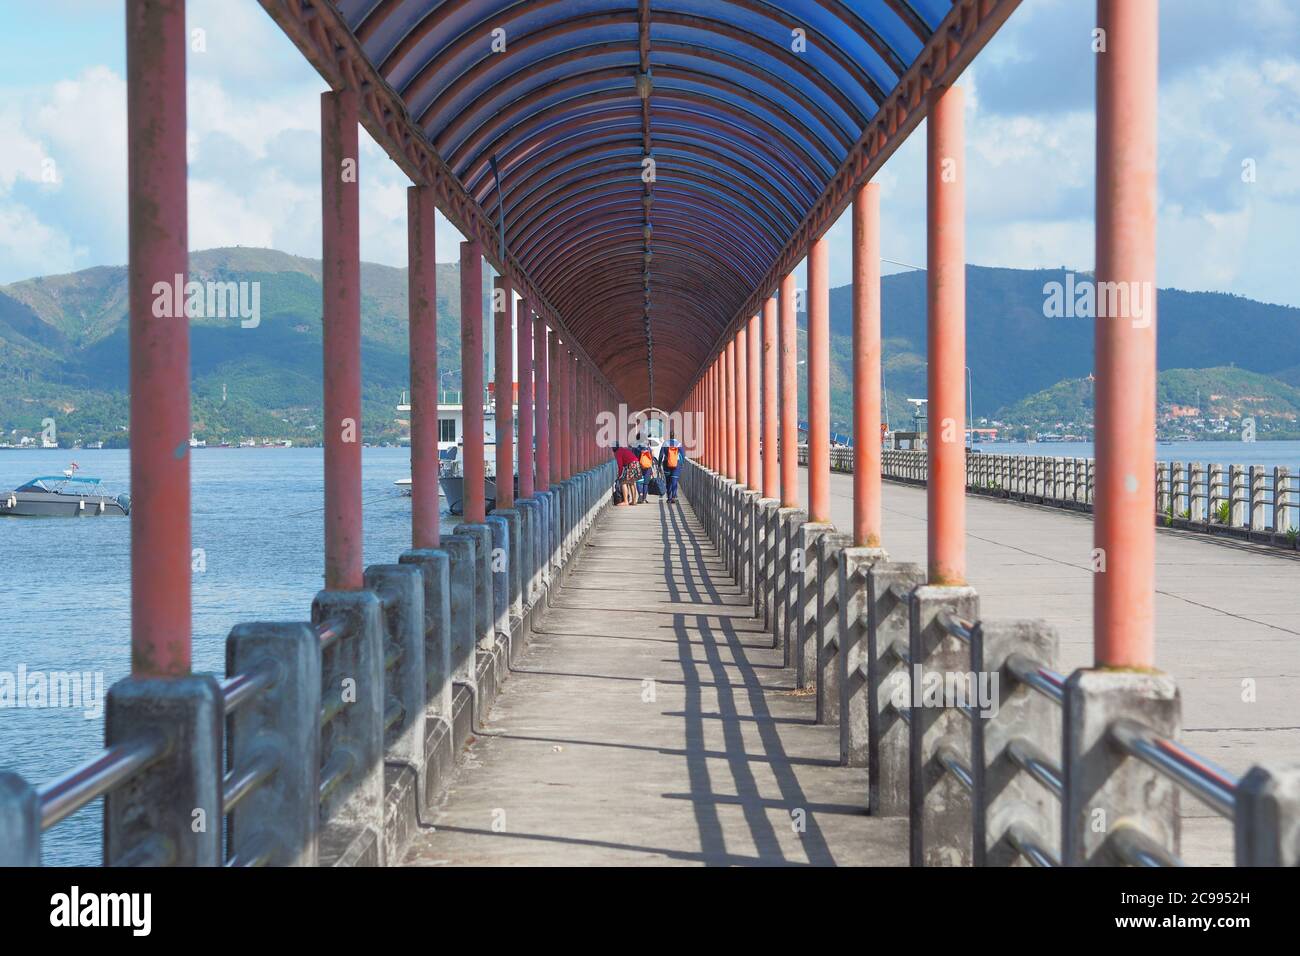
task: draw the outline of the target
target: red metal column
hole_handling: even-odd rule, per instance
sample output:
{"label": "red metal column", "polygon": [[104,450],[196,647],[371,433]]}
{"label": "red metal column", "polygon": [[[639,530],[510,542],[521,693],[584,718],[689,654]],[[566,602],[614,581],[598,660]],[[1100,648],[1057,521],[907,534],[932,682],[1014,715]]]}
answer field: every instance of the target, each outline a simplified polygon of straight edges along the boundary
{"label": "red metal column", "polygon": [[746,390],[748,434],[747,445],[749,458],[747,472],[749,489],[757,491],[762,488],[760,434],[760,404],[759,395],[762,384],[762,354],[759,318],[757,313],[749,319],[746,337],[747,351],[747,386]]}
{"label": "red metal column", "polygon": [[762,494],[764,498],[780,500],[779,478],[777,388],[778,380],[778,324],[777,301],[773,296],[764,301],[762,316]]}
{"label": "red metal column", "polygon": [[566,448],[566,424],[564,418],[566,387],[565,363],[564,361],[565,351],[561,346],[559,333],[552,333],[549,338],[548,357],[549,374],[553,376],[553,383],[549,406],[550,414],[549,427],[552,441],[551,458],[551,483],[559,483],[566,478],[567,455]]}
{"label": "red metal column", "polygon": [[494,321],[495,343],[494,402],[496,441],[495,451],[496,485],[496,508],[509,509],[514,507],[514,450],[513,353],[514,335],[512,319],[513,307],[513,293],[511,281],[506,276],[497,276],[494,282]]}
{"label": "red metal column", "polygon": [[823,237],[813,241],[808,254],[808,401],[809,423],[808,456],[809,522],[830,522],[829,491],[830,460],[829,389],[829,270],[827,240]]}
{"label": "red metal column", "polygon": [[466,523],[484,523],[486,515],[485,488],[484,396],[483,307],[482,246],[477,239],[460,244],[460,287],[463,436],[463,516]]}
{"label": "red metal column", "polygon": [[881,354],[879,188],[875,183],[867,183],[859,190],[853,205],[853,370],[854,444],[854,541],[857,546],[880,547],[882,539],[881,464]]}
{"label": "red metal column", "polygon": [[360,284],[358,149],[359,102],[354,92],[324,92],[321,102],[322,176],[324,416],[325,588],[353,590],[363,588],[362,523],[362,483]]}
{"label": "red metal column", "polygon": [[580,366],[575,353],[569,353],[567,362],[568,368],[568,386],[569,392],[566,410],[566,420],[568,436],[569,462],[569,477],[575,476],[581,470],[580,465],[579,450],[581,441],[580,430],[581,419],[578,401]]}
{"label": "red metal column", "polygon": [[749,431],[748,414],[748,366],[747,327],[742,323],[738,328],[733,339],[732,358],[735,364],[733,373],[734,389],[733,401],[735,408],[735,446],[736,450],[735,479],[742,486],[747,485],[749,477],[748,468],[749,461],[748,448]]}
{"label": "red metal column", "polygon": [[411,390],[411,443],[412,547],[416,549],[436,549],[440,543],[438,442],[439,438],[438,407],[439,380],[437,338],[435,232],[435,190],[428,186],[413,186],[408,189],[408,250],[409,370]]}
{"label": "red metal column", "polygon": [[932,92],[933,104],[927,123],[927,167],[928,425],[927,434],[928,468],[927,495],[928,581],[936,585],[961,585],[965,583],[965,344],[964,175],[963,90],[958,87]]}
{"label": "red metal column", "polygon": [[738,474],[738,447],[736,390],[737,386],[736,365],[736,341],[734,335],[727,342],[724,361],[724,401],[726,412],[725,430],[726,458],[726,476],[734,481]]}
{"label": "red metal column", "polygon": [[536,379],[535,391],[536,445],[536,490],[543,493],[549,489],[551,474],[549,374],[549,351],[546,321],[539,314],[532,319],[534,342],[533,347]]}
{"label": "red metal column", "polygon": [[790,273],[781,280],[779,291],[779,343],[780,375],[779,388],[780,406],[779,410],[781,497],[783,507],[798,507],[797,398],[797,320],[795,304],[795,277]]}
{"label": "red metal column", "polygon": [[[185,676],[191,667],[191,611],[190,420],[189,333],[183,290],[187,276],[186,43],[184,0],[129,0],[126,7],[129,218],[130,417],[132,674],[137,677]],[[156,315],[156,284],[174,291],[170,309]]]}
{"label": "red metal column", "polygon": [[518,465],[520,498],[527,499],[534,495],[534,426],[533,333],[530,301],[521,298],[517,315],[518,415]]}
{"label": "red metal column", "polygon": [[714,432],[714,422],[716,414],[714,403],[714,389],[713,389],[716,360],[711,362],[705,372],[704,415],[704,448],[702,454],[702,459],[706,467],[716,471]]}
{"label": "red metal column", "polygon": [[[1156,0],[1098,0],[1098,26],[1107,36],[1108,49],[1097,62],[1096,317],[1094,324],[1096,365],[1096,491],[1094,543],[1105,560],[1104,571],[1094,574],[1094,658],[1098,667],[1153,668],[1154,664],[1155,533],[1153,524],[1156,384],[1157,63],[1158,42],[1158,5]],[[1129,309],[1109,309],[1115,302],[1105,290],[1127,290]]]}

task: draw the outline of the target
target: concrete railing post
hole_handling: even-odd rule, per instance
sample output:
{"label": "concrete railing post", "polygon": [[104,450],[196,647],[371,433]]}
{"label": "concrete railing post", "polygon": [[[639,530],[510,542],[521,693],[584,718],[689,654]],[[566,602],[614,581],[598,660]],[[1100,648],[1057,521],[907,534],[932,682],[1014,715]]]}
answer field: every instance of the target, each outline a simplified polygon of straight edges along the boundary
{"label": "concrete railing post", "polygon": [[170,865],[175,866],[219,866],[222,861],[222,735],[223,701],[219,685],[211,675],[193,675],[181,678],[124,678],[108,690],[104,743],[110,747],[147,736],[166,734],[166,755],[108,793],[104,801],[104,866]]}
{"label": "concrete railing post", "polygon": [[321,706],[322,692],[320,640],[307,623],[248,623],[233,627],[226,641],[226,674],[249,674],[265,666],[274,670],[272,682],[226,719],[227,767],[235,778],[262,765],[275,770],[227,812],[228,860],[235,865],[261,859],[271,866],[317,866],[319,859]]}
{"label": "concrete railing post", "polygon": [[[909,614],[909,647],[912,665],[912,682],[909,761],[910,862],[914,866],[971,866],[974,862],[973,800],[971,792],[946,762],[950,758],[973,769],[971,721],[958,708],[973,703],[977,695],[965,689],[978,682],[971,661],[971,645],[948,633],[938,621],[941,611],[969,621],[979,620],[979,602],[975,590],[967,586],[922,586],[912,590]],[[948,700],[948,688],[963,688],[964,693]]]}
{"label": "concrete railing post", "polygon": [[819,571],[817,581],[815,654],[816,718],[818,724],[836,724],[840,718],[840,698],[839,659],[842,652],[840,589],[840,570],[843,552],[853,544],[853,535],[829,532],[820,536],[818,543]]}
{"label": "concrete railing post", "polygon": [[817,656],[818,608],[821,590],[821,566],[819,542],[822,535],[835,531],[834,525],[827,522],[807,522],[800,526],[794,547],[803,571],[796,575],[797,594],[794,623],[796,686],[800,688],[812,688],[817,676]]}
{"label": "concrete railing post", "polygon": [[799,641],[800,613],[803,582],[807,559],[802,543],[802,529],[807,520],[807,512],[800,509],[781,509],[788,512],[783,530],[784,548],[784,560],[781,572],[784,576],[783,596],[779,626],[778,644],[784,648],[783,663],[786,667],[796,666],[797,648]]}
{"label": "concrete railing post", "polygon": [[1273,470],[1272,485],[1273,519],[1273,530],[1275,534],[1285,534],[1291,526],[1289,507],[1289,499],[1290,479],[1288,469],[1284,466],[1275,466]]}
{"label": "concrete railing post", "polygon": [[924,570],[917,564],[882,561],[874,564],[868,572],[868,650],[868,810],[874,816],[900,816],[908,813],[910,777],[909,765],[910,757],[909,730],[903,713],[911,704],[911,676],[904,662],[910,654],[910,592],[923,584],[926,578]]}
{"label": "concrete railing post", "polygon": [[384,688],[384,627],[381,601],[372,591],[320,591],[312,605],[312,623],[318,625],[328,621],[345,621],[342,633],[325,649],[322,663],[321,814],[320,860],[324,866],[385,865],[383,744],[386,703]]}
{"label": "concrete railing post", "polygon": [[1242,777],[1237,788],[1234,824],[1235,846],[1235,865],[1240,866],[1300,867],[1300,765],[1283,766],[1254,766]]}
{"label": "concrete railing post", "polygon": [[776,535],[775,522],[779,507],[779,499],[759,499],[756,504],[755,564],[754,609],[755,615],[766,627],[770,627],[772,599],[776,554],[775,541]]}
{"label": "concrete railing post", "polygon": [[7,771],[0,771],[0,867],[36,867],[40,865],[41,847],[41,817],[39,797],[34,787],[18,774]]}
{"label": "concrete railing post", "polygon": [[1245,472],[1242,466],[1238,464],[1229,464],[1228,469],[1229,479],[1228,483],[1230,507],[1230,517],[1229,526],[1239,528],[1247,526],[1247,508],[1249,497],[1248,490],[1245,484]]}
{"label": "concrete railing post", "polygon": [[476,651],[479,635],[479,604],[482,592],[479,577],[479,558],[476,535],[444,535],[440,544],[448,556],[448,620],[450,629],[447,641],[450,678],[453,682],[463,684],[476,692]]}
{"label": "concrete railing post", "polygon": [[973,726],[974,822],[974,862],[976,866],[1029,865],[1014,845],[1017,838],[1026,839],[1059,860],[1061,809],[1059,799],[1016,763],[1012,754],[1032,756],[1056,764],[1061,748],[1061,711],[1055,702],[1017,680],[1007,661],[1014,655],[1048,668],[1056,667],[1059,639],[1054,629],[1039,621],[983,622],[975,628],[972,643],[972,669],[978,680],[986,681],[991,698]]}
{"label": "concrete railing post", "polygon": [[845,547],[840,554],[838,569],[838,649],[835,659],[841,766],[866,767],[868,762],[870,710],[868,683],[869,673],[869,643],[870,607],[869,571],[877,563],[887,560],[887,554],[879,548]]}
{"label": "concrete railing post", "polygon": [[[399,564],[416,566],[421,571],[424,594],[424,692],[423,705],[426,716],[424,806],[430,806],[442,787],[441,766],[437,760],[442,755],[430,751],[429,740],[451,739],[453,728],[453,650],[451,570],[451,554],[447,548],[410,550],[400,555]],[[468,540],[452,540],[453,547],[473,547]]]}
{"label": "concrete railing post", "polygon": [[1111,727],[1119,719],[1131,719],[1170,739],[1178,738],[1181,716],[1179,693],[1172,678],[1159,672],[1079,669],[1066,682],[1064,701],[1063,749],[1062,864],[1067,865],[1117,865],[1122,862],[1112,842],[1121,827],[1132,827],[1176,856],[1180,845],[1179,790],[1170,778],[1125,752],[1112,740]]}
{"label": "concrete railing post", "polygon": [[1266,524],[1265,519],[1266,489],[1265,485],[1266,471],[1262,466],[1252,465],[1248,468],[1249,491],[1249,528],[1252,532],[1265,530]]}
{"label": "concrete railing post", "polygon": [[1204,523],[1206,514],[1205,477],[1205,469],[1203,463],[1193,462],[1189,464],[1189,498],[1188,502],[1189,520],[1195,523]]}
{"label": "concrete railing post", "polygon": [[[489,563],[492,585],[492,633],[498,641],[509,642],[512,632],[512,590],[515,576],[512,569],[515,565],[513,558],[514,541],[510,520],[500,512],[495,511],[487,517],[486,522],[492,533],[492,541]],[[494,643],[483,647],[489,651],[493,649]],[[512,518],[517,519],[517,514],[510,509]]]}
{"label": "concrete railing post", "polygon": [[[475,568],[474,601],[475,642],[478,649],[489,650],[493,645],[497,611],[495,591],[495,577],[492,566],[495,545],[493,525],[485,522],[461,524],[455,527],[452,537],[463,536],[473,541],[475,546],[473,551]],[[475,661],[471,658],[470,667],[476,667]]]}
{"label": "concrete railing post", "polygon": [[[428,808],[424,796],[428,789],[426,770],[426,693],[424,585],[420,569],[410,564],[371,565],[364,572],[365,585],[379,597],[382,606],[384,631],[384,716],[383,751],[385,760],[406,765],[414,775],[416,811],[422,817]],[[409,835],[387,825],[383,832],[388,843],[387,856],[392,857],[404,846]],[[408,819],[401,814],[386,814],[386,822]],[[386,788],[391,802],[392,786]]]}

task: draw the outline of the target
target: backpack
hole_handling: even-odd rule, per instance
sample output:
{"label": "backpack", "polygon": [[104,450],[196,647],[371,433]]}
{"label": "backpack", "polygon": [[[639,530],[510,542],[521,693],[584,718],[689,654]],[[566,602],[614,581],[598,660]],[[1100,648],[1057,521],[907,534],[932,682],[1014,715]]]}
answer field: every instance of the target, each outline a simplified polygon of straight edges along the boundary
{"label": "backpack", "polygon": [[649,451],[650,450],[643,450],[640,455],[639,463],[642,470],[647,472],[653,469],[653,457]]}
{"label": "backpack", "polygon": [[666,467],[669,469],[677,469],[679,462],[679,449],[675,446],[669,446],[666,452]]}

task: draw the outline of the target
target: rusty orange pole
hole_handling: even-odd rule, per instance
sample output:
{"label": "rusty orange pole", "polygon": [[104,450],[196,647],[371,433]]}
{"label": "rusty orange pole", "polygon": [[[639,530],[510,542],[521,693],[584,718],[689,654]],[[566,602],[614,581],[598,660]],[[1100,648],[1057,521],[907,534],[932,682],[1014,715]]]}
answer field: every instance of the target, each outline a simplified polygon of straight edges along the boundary
{"label": "rusty orange pole", "polygon": [[[1107,51],[1098,57],[1096,87],[1096,293],[1095,344],[1096,366],[1096,491],[1094,543],[1105,561],[1104,571],[1094,574],[1094,651],[1097,667],[1153,668],[1154,664],[1155,529],[1153,524],[1156,385],[1157,67],[1158,7],[1156,0],[1099,0],[1097,24],[1107,38]],[[1127,290],[1128,309],[1121,296],[1102,291]]]}
{"label": "rusty orange pole", "polygon": [[[132,675],[138,677],[176,677],[191,673],[191,536],[189,440],[191,423],[189,332],[184,293],[187,271],[186,52],[185,2],[131,2],[126,5],[129,218],[130,472],[133,506],[130,511]],[[167,289],[171,307],[159,310],[157,287]]]}
{"label": "rusty orange pole", "polygon": [[964,169],[963,92],[958,86],[932,92],[933,104],[927,123],[927,177],[928,419],[927,440],[928,462],[927,501],[928,581],[935,585],[964,585],[966,578],[965,533],[965,354]]}
{"label": "rusty orange pole", "polygon": [[516,317],[517,329],[518,400],[518,457],[519,495],[523,500],[534,496],[534,399],[533,322],[530,302],[526,299],[521,299]]}
{"label": "rusty orange pole", "polygon": [[436,549],[440,543],[439,466],[438,451],[439,430],[438,413],[439,381],[437,343],[435,232],[435,190],[429,186],[413,186],[408,189],[408,261],[409,371],[411,390],[411,447],[412,547],[416,549]]}
{"label": "rusty orange pole", "polygon": [[782,278],[779,289],[779,408],[781,499],[783,507],[798,508],[797,400],[797,320],[795,298],[796,282],[793,273]]}
{"label": "rusty orange pole", "polygon": [[362,513],[361,355],[358,148],[359,101],[355,92],[324,92],[321,102],[322,159],[324,475],[325,479],[325,583],[327,589],[353,590],[363,588]]}
{"label": "rusty orange pole", "polygon": [[726,414],[725,434],[726,450],[726,477],[734,481],[738,474],[738,450],[736,393],[737,389],[736,362],[736,340],[733,334],[726,344],[724,363],[724,399]]}
{"label": "rusty orange pole", "polygon": [[539,314],[532,316],[534,310],[530,310],[534,338],[535,392],[536,442],[536,491],[548,492],[551,478],[549,367],[549,348],[546,322]]}
{"label": "rusty orange pole", "polygon": [[881,464],[881,350],[879,188],[875,183],[867,183],[859,190],[853,205],[853,351],[854,463],[854,541],[857,546],[880,547],[882,539]]}
{"label": "rusty orange pole", "polygon": [[762,353],[761,332],[759,326],[759,317],[756,312],[749,320],[746,334],[747,352],[747,414],[748,432],[747,443],[748,453],[747,484],[749,489],[757,491],[762,488],[760,432],[761,427],[759,394],[762,383],[762,372],[761,361]]}
{"label": "rusty orange pole", "polygon": [[810,523],[830,522],[829,490],[830,468],[829,341],[829,268],[827,240],[823,237],[812,242],[808,256],[808,409],[809,413],[808,466],[808,519]]}
{"label": "rusty orange pole", "polygon": [[768,297],[764,302],[762,314],[762,496],[768,499],[780,499],[778,445],[778,406],[777,402],[778,364],[778,324],[777,301],[774,297]]}
{"label": "rusty orange pole", "polygon": [[733,341],[733,358],[735,363],[733,400],[735,407],[735,441],[736,451],[735,480],[742,486],[748,485],[749,441],[748,405],[747,385],[748,381],[748,363],[747,330],[746,325],[742,323],[737,329]]}
{"label": "rusty orange pole", "polygon": [[460,243],[460,285],[463,439],[463,515],[465,523],[484,523],[486,516],[485,483],[484,394],[483,302],[482,246],[478,239]]}
{"label": "rusty orange pole", "polygon": [[716,395],[715,389],[717,361],[716,357],[710,364],[706,374],[705,434],[706,438],[705,459],[707,467],[716,472],[717,468],[716,422],[717,418]]}
{"label": "rusty orange pole", "polygon": [[564,355],[557,332],[552,331],[549,336],[548,353],[548,376],[550,376],[549,417],[548,427],[551,441],[550,479],[553,485],[565,480],[565,426],[563,413],[565,392]]}
{"label": "rusty orange pole", "polygon": [[569,455],[568,468],[569,477],[575,476],[582,469],[578,467],[577,448],[578,441],[577,434],[578,413],[577,408],[577,375],[581,370],[577,362],[577,355],[569,351],[568,358],[568,381],[564,383],[568,388],[568,401],[564,403],[564,423],[568,428],[569,437],[568,446]]}
{"label": "rusty orange pole", "polygon": [[514,334],[512,322],[513,302],[512,284],[507,277],[498,275],[494,281],[493,311],[495,340],[494,405],[496,440],[495,453],[496,487],[496,509],[514,508],[514,475],[513,344]]}

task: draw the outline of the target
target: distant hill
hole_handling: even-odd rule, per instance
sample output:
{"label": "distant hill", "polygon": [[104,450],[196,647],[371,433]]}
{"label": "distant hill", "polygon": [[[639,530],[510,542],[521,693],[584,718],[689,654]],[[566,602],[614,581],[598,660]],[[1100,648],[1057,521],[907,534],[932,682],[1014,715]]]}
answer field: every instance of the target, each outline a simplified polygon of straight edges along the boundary
{"label": "distant hill", "polygon": [[[192,376],[196,434],[214,440],[256,436],[311,438],[320,416],[322,365],[321,326],[321,262],[270,250],[235,247],[192,253],[190,279],[260,283],[260,323],[245,329],[237,318],[194,318],[191,327]],[[0,429],[39,432],[42,418],[55,417],[62,437],[110,439],[126,424],[124,396],[128,379],[127,274],[125,267],[99,267],[65,275],[38,278],[0,287]],[[368,441],[398,435],[394,405],[408,382],[406,270],[366,263],[362,267],[363,430]],[[438,265],[439,362],[444,370],[459,370],[459,320],[448,304],[459,302],[459,271],[453,264]]]}
{"label": "distant hill", "polygon": [[[192,369],[196,433],[211,440],[258,436],[308,438],[319,428],[321,373],[321,262],[267,249],[235,247],[193,252],[191,279],[260,282],[261,323],[244,329],[236,318],[192,319]],[[125,421],[127,278],[125,267],[97,267],[70,274],[37,278],[0,287],[0,430],[39,433],[42,418],[55,417],[62,437],[121,438]],[[1068,405],[1066,394],[1048,400],[1040,394],[1092,372],[1092,320],[1044,317],[1045,284],[1065,281],[1065,270],[1018,270],[970,266],[967,271],[967,339],[975,415],[992,418]],[[1275,394],[1282,406],[1291,400],[1269,383],[1300,386],[1300,309],[1266,304],[1234,295],[1159,290],[1159,357],[1161,370],[1235,370],[1269,377],[1268,390],[1237,381],[1245,390],[1222,389],[1226,395]],[[408,384],[406,270],[366,263],[362,267],[363,429],[367,441],[397,437],[394,404]],[[890,420],[897,423],[911,413],[906,398],[925,398],[925,273],[911,272],[885,277],[882,284],[884,365]],[[851,290],[847,286],[830,290],[832,412],[841,431],[851,426]],[[438,265],[439,367],[448,372],[459,370],[459,271],[453,263]],[[1162,376],[1162,386],[1177,387],[1178,377]]]}
{"label": "distant hill", "polygon": [[[1202,369],[1166,369],[1159,373],[1157,383],[1158,428],[1162,435],[1200,437],[1238,435],[1245,418],[1255,419],[1260,437],[1293,437],[1300,434],[1300,390],[1270,375],[1233,367],[1218,367]],[[999,411],[997,419],[1013,423],[1037,422],[1049,431],[1089,435],[1095,420],[1095,392],[1092,377],[1062,380]]]}

